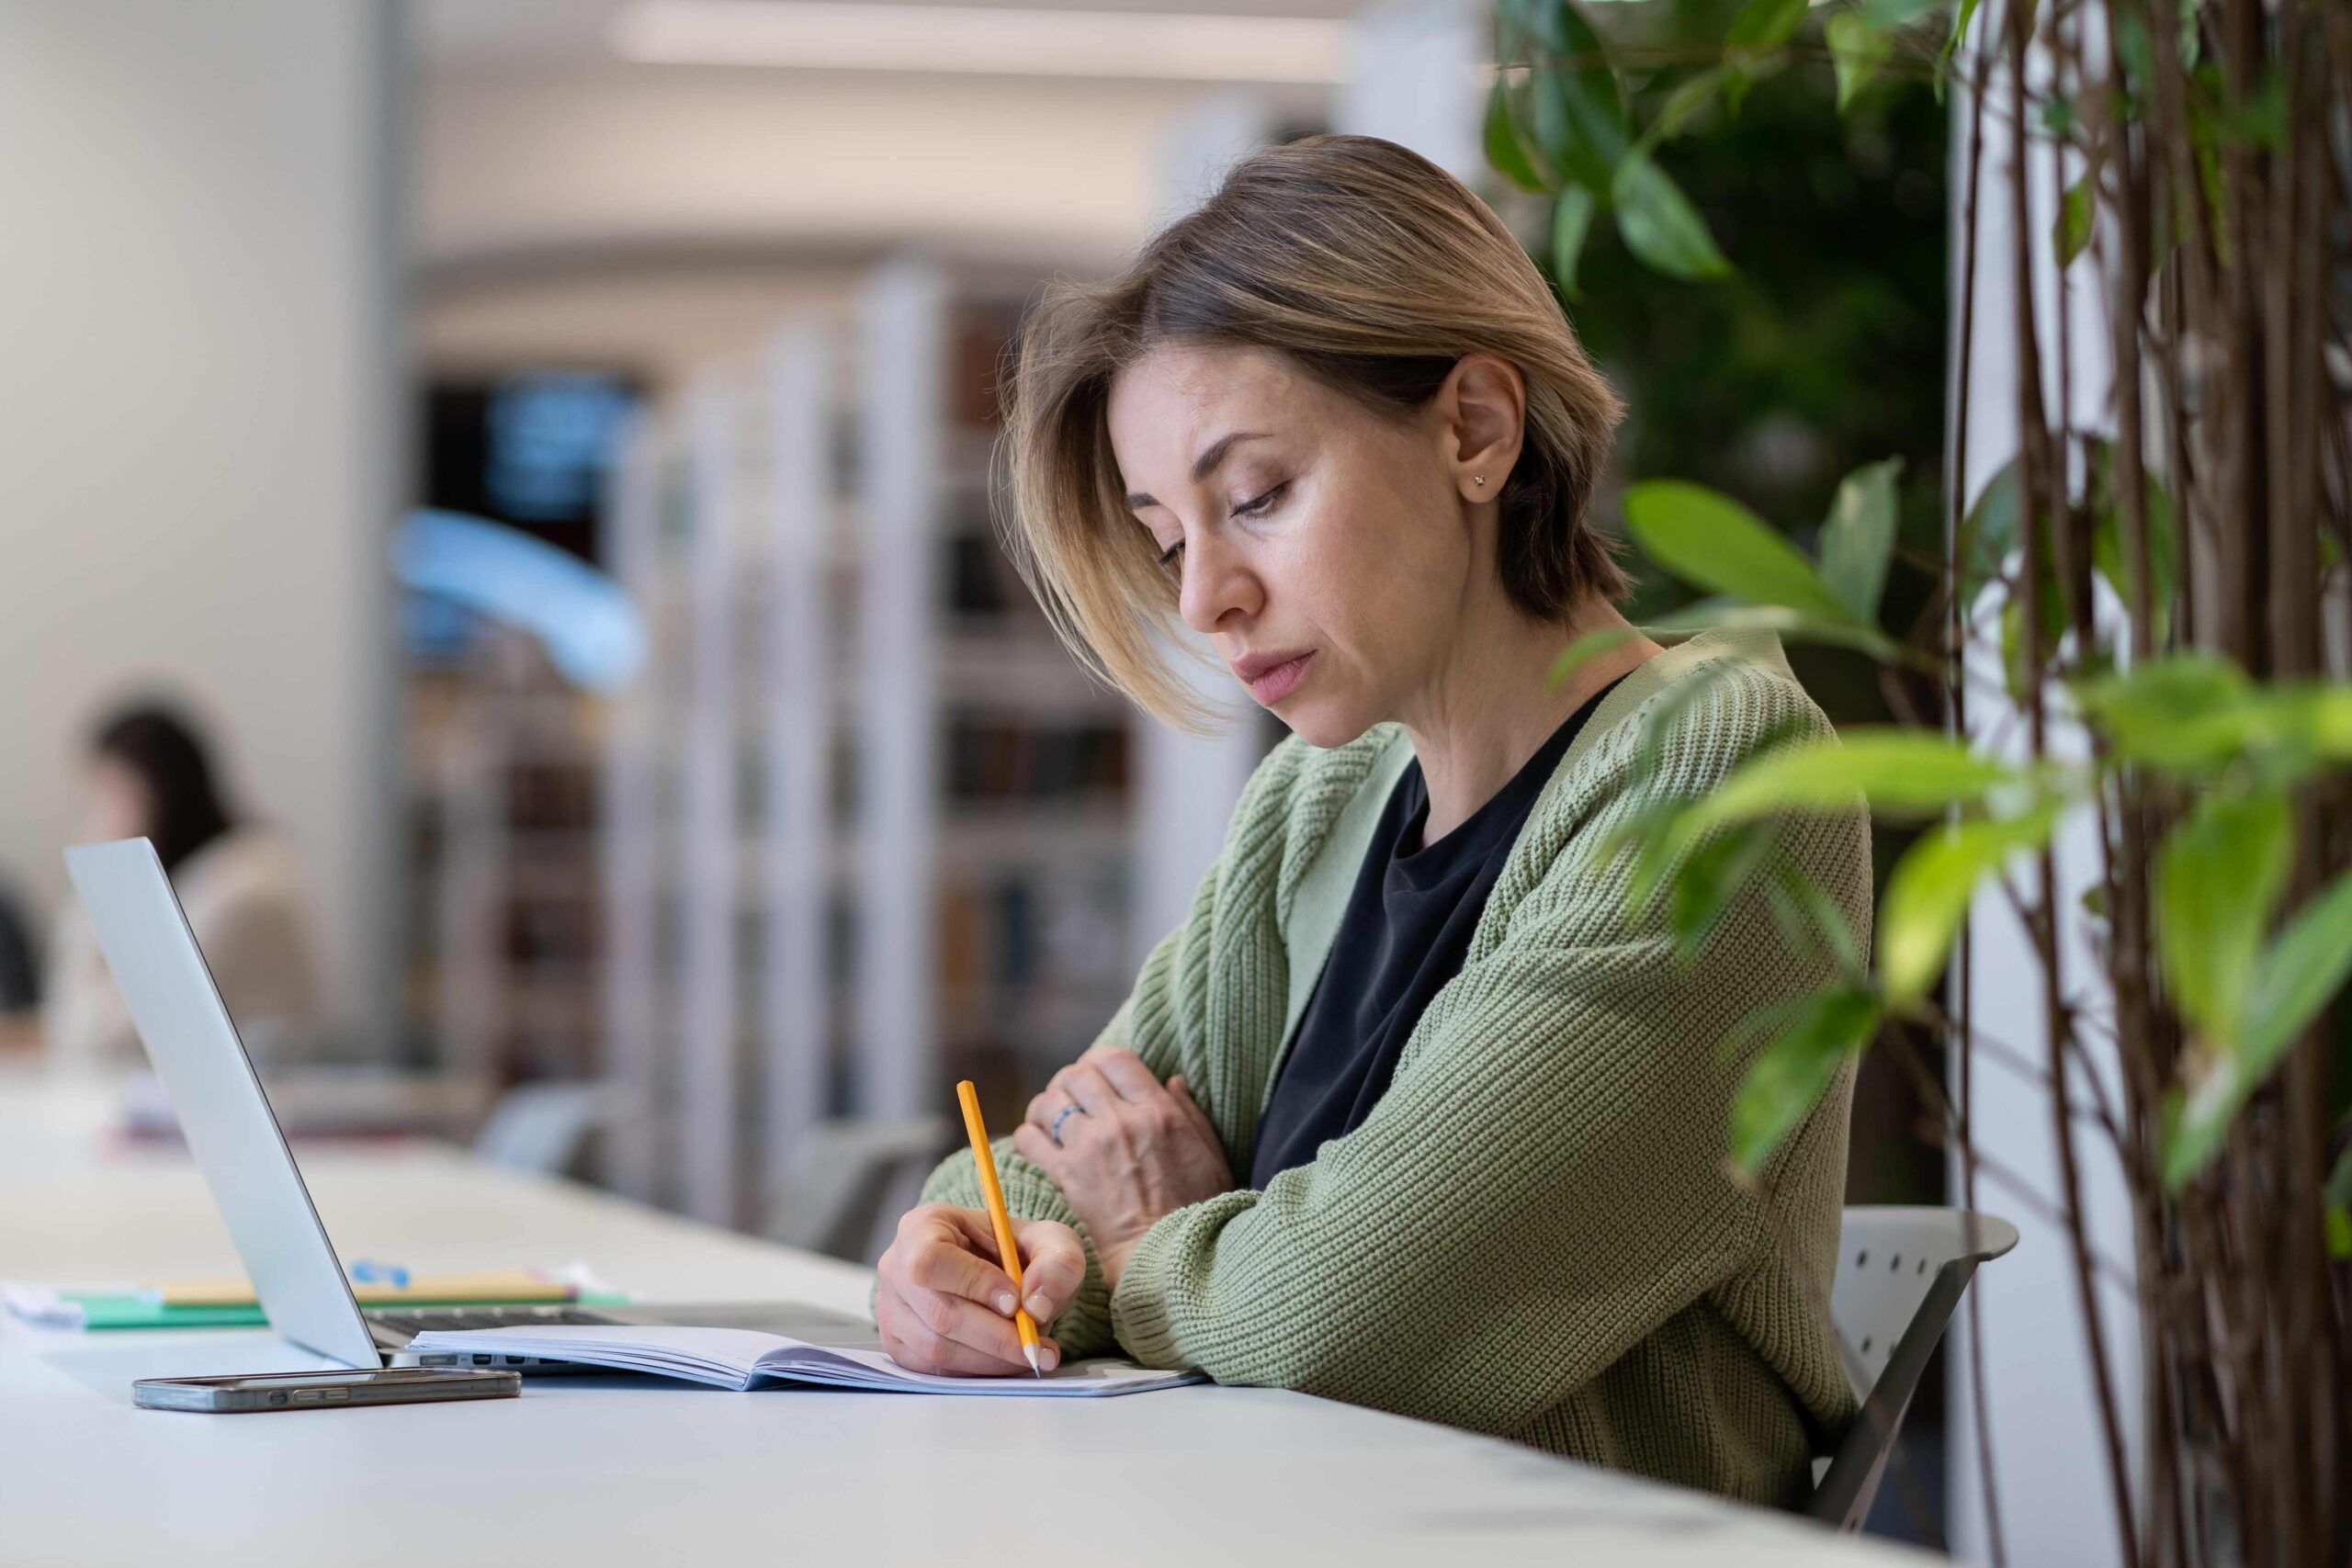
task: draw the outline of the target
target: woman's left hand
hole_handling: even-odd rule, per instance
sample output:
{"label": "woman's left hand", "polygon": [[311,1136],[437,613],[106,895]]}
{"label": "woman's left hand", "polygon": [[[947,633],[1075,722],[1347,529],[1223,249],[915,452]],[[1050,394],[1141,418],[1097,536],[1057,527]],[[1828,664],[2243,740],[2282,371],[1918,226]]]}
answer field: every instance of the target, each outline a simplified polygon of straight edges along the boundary
{"label": "woman's left hand", "polygon": [[1154,1223],[1176,1210],[1232,1190],[1234,1181],[1222,1143],[1179,1074],[1163,1086],[1136,1055],[1122,1048],[1096,1047],[1059,1073],[1029,1107],[1026,1121],[1012,1134],[1016,1150],[1053,1178],[1083,1222],[1094,1244],[1107,1287],[1114,1290],[1135,1247]]}

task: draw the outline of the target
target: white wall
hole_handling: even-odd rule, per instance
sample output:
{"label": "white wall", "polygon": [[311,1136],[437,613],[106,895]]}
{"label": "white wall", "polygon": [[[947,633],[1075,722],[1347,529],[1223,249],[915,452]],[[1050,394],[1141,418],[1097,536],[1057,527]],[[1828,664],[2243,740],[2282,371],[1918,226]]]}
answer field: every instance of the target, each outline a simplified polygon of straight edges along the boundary
{"label": "white wall", "polygon": [[287,828],[305,859],[338,1001],[380,1018],[391,851],[382,542],[390,504],[388,259],[379,242],[388,206],[382,123],[389,31],[374,0],[0,0],[0,870],[48,897],[63,890],[59,851],[79,818],[73,761],[96,708],[128,684],[166,681],[218,720],[243,800]]}
{"label": "white wall", "polygon": [[1035,253],[1108,256],[1148,231],[1162,126],[1201,91],[1195,85],[820,73],[606,64],[586,66],[439,65],[426,77],[418,121],[418,255],[433,268],[489,259],[773,242],[873,250],[911,242],[1015,240]]}

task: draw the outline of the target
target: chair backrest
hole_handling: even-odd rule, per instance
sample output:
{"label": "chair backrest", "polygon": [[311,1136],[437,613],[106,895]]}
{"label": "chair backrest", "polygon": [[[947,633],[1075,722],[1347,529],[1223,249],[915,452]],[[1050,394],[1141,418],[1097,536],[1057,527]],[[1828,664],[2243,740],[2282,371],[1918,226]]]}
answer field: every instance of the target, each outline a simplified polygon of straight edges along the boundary
{"label": "chair backrest", "polygon": [[607,1130],[625,1116],[630,1103],[626,1090],[619,1085],[598,1080],[553,1080],[520,1084],[503,1093],[474,1139],[473,1152],[481,1157],[507,1168],[553,1175],[562,1175],[571,1168],[591,1134]]}
{"label": "chair backrest", "polygon": [[1875,1495],[1898,1429],[1928,1359],[1979,1264],[2007,1253],[2018,1240],[2014,1224],[1986,1213],[1939,1207],[1850,1207],[1845,1211],[1831,1302],[1831,1318],[1849,1354],[1848,1369],[1862,1407],[1816,1487],[1810,1512],[1842,1529],[1858,1529]]}
{"label": "chair backrest", "polygon": [[935,1116],[892,1122],[849,1119],[817,1122],[796,1139],[785,1178],[772,1195],[764,1233],[784,1244],[862,1262],[897,1176],[916,1169],[926,1170],[948,1150],[955,1131],[946,1118]]}

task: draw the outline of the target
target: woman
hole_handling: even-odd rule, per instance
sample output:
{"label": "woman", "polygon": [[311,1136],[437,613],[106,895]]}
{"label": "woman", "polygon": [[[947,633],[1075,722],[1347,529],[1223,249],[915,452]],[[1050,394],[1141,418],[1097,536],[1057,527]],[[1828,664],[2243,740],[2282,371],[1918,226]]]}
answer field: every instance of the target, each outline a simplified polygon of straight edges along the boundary
{"label": "woman", "polygon": [[[96,840],[144,836],[152,841],[247,1048],[266,1065],[313,1045],[320,1027],[320,1004],[307,924],[291,858],[276,835],[239,821],[222,800],[207,749],[190,725],[165,707],[137,705],[103,722],[92,737],[85,774],[85,833]],[[138,1035],[79,906],[68,904],[52,946],[54,965],[44,989],[44,1044],[52,1062],[68,1070],[142,1061]]]}
{"label": "woman", "polygon": [[[1618,827],[1662,798],[1702,792],[1774,737],[1827,729],[1770,638],[1706,633],[1667,649],[1623,621],[1626,580],[1585,516],[1621,411],[1518,243],[1472,192],[1408,151],[1373,139],[1320,136],[1255,155],[1107,287],[1059,288],[1027,327],[1009,403],[1020,547],[1032,584],[1077,649],[1142,704],[1181,720],[1188,705],[1155,649],[1171,613],[1209,640],[1252,695],[1295,730],[1256,770],[1184,925],[1159,943],[1095,1048],[1056,1077],[999,1153],[1034,1312],[1060,1356],[1110,1353],[1381,1406],[1758,1501],[1802,1501],[1811,1455],[1851,1416],[1852,1396],[1815,1300],[1838,1245],[1849,1085],[1842,1075],[1751,1191],[1723,1174],[1727,1110],[1747,1058],[1723,1044],[1750,1010],[1826,980],[1827,953],[1787,951],[1760,897],[1738,900],[1691,963],[1678,960],[1659,909],[1628,912],[1624,863],[1594,852]],[[881,1261],[875,1314],[891,1354],[912,1368],[981,1376],[1024,1371],[968,1157],[943,1163]],[[1867,820],[1860,809],[1778,824],[1781,848],[1868,940]],[[1555,686],[1548,671],[1578,638],[1612,628],[1623,640]]]}

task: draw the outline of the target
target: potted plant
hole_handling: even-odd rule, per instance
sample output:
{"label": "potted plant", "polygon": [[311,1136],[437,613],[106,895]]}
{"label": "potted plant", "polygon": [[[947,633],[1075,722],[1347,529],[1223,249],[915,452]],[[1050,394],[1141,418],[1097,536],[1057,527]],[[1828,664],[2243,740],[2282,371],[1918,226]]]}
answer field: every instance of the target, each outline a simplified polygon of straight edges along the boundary
{"label": "potted plant", "polygon": [[[1634,857],[1633,897],[1663,897],[1679,936],[1697,943],[1735,897],[1766,897],[1795,942],[1829,942],[1846,960],[1838,984],[1751,1021],[1752,1062],[1727,1134],[1727,1158],[1750,1177],[1849,1056],[1936,1040],[1951,1071],[1914,1063],[1968,1188],[1976,1180],[1966,1089],[1973,1057],[1993,1051],[2036,1063],[2049,1089],[2063,1218],[2092,1363],[2118,1539],[2132,1564],[2352,1562],[2352,1074],[2343,1057],[2352,956],[2352,8],[2292,0],[2068,0],[1946,9],[1921,0],[1742,0],[1661,45],[1637,18],[1602,28],[1573,0],[1500,0],[1486,149],[1498,172],[1549,206],[1543,253],[1569,297],[1588,239],[1604,223],[1650,268],[1702,283],[1738,265],[1669,173],[1677,140],[1703,134],[1775,72],[1827,66],[1842,111],[1868,89],[1958,93],[1962,265],[1955,341],[1973,338],[1976,214],[2007,214],[2018,395],[1970,408],[1963,363],[1945,468],[1956,474],[1971,424],[2013,434],[2009,461],[1972,496],[1950,482],[1928,611],[1900,628],[1881,624],[1898,511],[1892,461],[1850,473],[1806,547],[1729,494],[1661,475],[1624,491],[1626,531],[1657,565],[1706,595],[1676,621],[1763,626],[1875,662],[1898,719],[1768,750],[1705,797],[1669,803],[1604,851]],[[1769,853],[1774,815],[1848,804],[1860,790],[1878,817],[1922,825],[1886,875],[1873,954]],[[2007,903],[2031,935],[2044,1028],[2037,1040],[1988,1040],[1940,984],[1980,898]],[[2129,1190],[2142,1406],[2128,1423],[2098,1312],[2076,1140],[2107,1139]],[[2103,320],[2114,369],[2108,422],[2087,430],[2045,406],[2045,374],[2074,375],[2043,326],[2057,277]],[[2087,822],[2098,862],[2088,889],[2067,888],[2053,864],[2052,836]],[[2096,973],[2069,973],[2062,933],[2086,928]],[[2064,192],[2047,226],[2031,220],[2030,179]],[[2075,1069],[2095,1045],[2120,1065],[2112,1086]],[[2013,714],[2018,735],[1996,744],[1971,708]],[[1986,159],[1987,126],[2002,127],[2014,156]]]}

